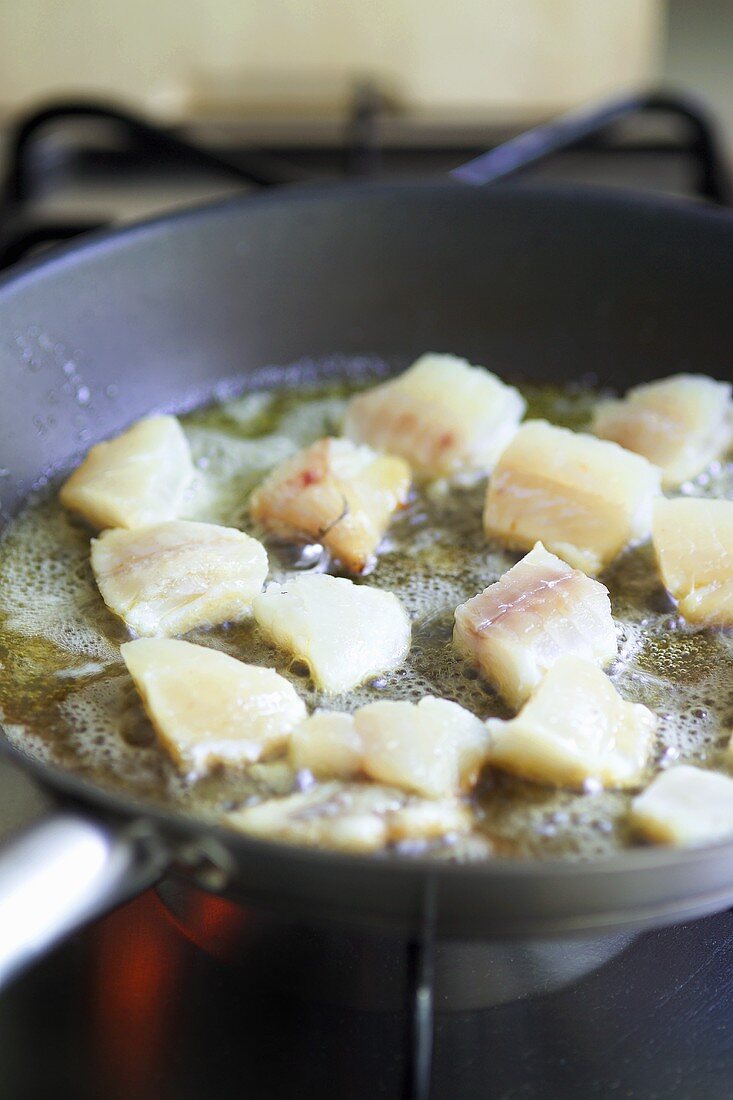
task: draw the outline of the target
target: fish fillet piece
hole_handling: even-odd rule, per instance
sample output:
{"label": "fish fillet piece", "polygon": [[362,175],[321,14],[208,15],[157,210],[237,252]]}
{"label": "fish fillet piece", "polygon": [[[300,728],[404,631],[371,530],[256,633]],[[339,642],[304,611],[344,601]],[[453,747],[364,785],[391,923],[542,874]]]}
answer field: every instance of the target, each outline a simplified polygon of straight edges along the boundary
{"label": "fish fillet piece", "polygon": [[617,641],[607,588],[547,551],[540,542],[497,581],[456,609],[453,639],[458,649],[474,663],[512,707],[518,708],[539,685],[546,672],[563,656],[570,655],[586,658],[603,667],[617,656]]}
{"label": "fish fillet piece", "polygon": [[417,703],[385,700],[368,704],[355,711],[354,722],[363,744],[363,770],[372,778],[430,798],[443,798],[469,790],[474,784],[487,757],[489,738],[483,723],[474,715],[454,702],[427,695]]}
{"label": "fish fillet piece", "polygon": [[489,481],[484,513],[484,528],[488,537],[497,537],[514,547],[527,548],[539,540],[572,565],[594,575],[603,569],[630,541],[645,539],[650,533],[652,502],[660,489],[660,472],[643,458],[613,443],[536,420],[524,423],[502,455]]}
{"label": "fish fillet piece", "polygon": [[425,354],[401,375],[352,398],[347,408],[344,425],[345,434],[353,440],[405,458],[420,479],[452,478],[475,479],[490,471],[516,430],[525,410],[525,402],[518,390],[503,383],[499,378],[482,367],[472,366],[464,359],[445,354]]}
{"label": "fish fillet piece", "polygon": [[661,499],[655,503],[653,519],[653,544],[663,584],[678,602],[680,612],[688,622],[710,626],[733,627],[733,501],[689,498]]}
{"label": "fish fillet piece", "polygon": [[177,419],[172,416],[159,416],[141,420],[118,437],[92,447],[86,458],[63,485],[60,492],[60,503],[98,529],[113,527],[133,528],[175,518],[181,506],[183,495],[195,474],[187,440]]}
{"label": "fish fillet piece", "polygon": [[733,403],[731,399],[732,386],[703,375],[681,374],[631,388],[623,399],[602,401],[595,407],[592,428],[596,435],[616,442],[629,450],[642,455],[662,470],[662,483],[665,488],[672,488],[693,477],[728,449],[733,439]]}
{"label": "fish fillet piece", "polygon": [[647,788],[632,801],[631,820],[635,828],[653,842],[683,846],[713,842],[733,836],[733,779],[726,775],[686,765],[680,765],[660,773]]}
{"label": "fish fillet piece", "polygon": [[247,833],[269,840],[276,840],[357,853],[374,851],[385,847],[389,839],[388,814],[403,803],[398,791],[392,792],[367,784],[347,784],[334,781],[319,784],[310,790],[271,800],[228,814],[225,820],[227,824]]}
{"label": "fish fillet piece", "polygon": [[290,756],[293,767],[309,771],[317,778],[350,778],[360,773],[362,762],[362,744],[351,714],[317,710],[293,732],[290,743]]}
{"label": "fish fillet piece", "polygon": [[446,800],[413,800],[389,815],[389,837],[392,842],[435,840],[441,839],[447,836],[469,832],[472,826],[471,812],[466,804],[457,799]]}
{"label": "fish fillet piece", "polygon": [[411,798],[398,790],[371,783],[329,781],[303,792],[299,792],[229,813],[224,821],[232,827],[259,837],[356,853],[377,851],[391,844],[413,841],[434,841],[470,831],[472,821],[469,808],[456,800],[434,801]]}
{"label": "fish fillet piece", "polygon": [[345,439],[324,438],[277,466],[250,498],[250,512],[255,521],[274,535],[293,541],[319,543],[349,572],[360,573],[373,563],[375,554],[395,511],[406,503],[411,481],[410,468],[403,459],[377,453],[367,446],[358,446]]}
{"label": "fish fillet piece", "polygon": [[[290,745],[290,761],[297,770],[306,769],[319,779],[352,779],[365,769],[365,744],[360,730],[366,730],[366,741],[373,747],[373,739],[370,735],[371,726],[384,720],[386,736],[399,715],[390,703],[389,710],[375,716],[362,708],[354,714],[317,710],[292,733]],[[396,841],[434,839],[453,833],[466,832],[471,826],[471,815],[465,804],[452,798],[436,802],[432,796],[427,799],[413,799],[389,815],[389,838]],[[445,737],[455,739],[453,750],[457,755],[459,770],[458,784],[472,775],[474,745],[478,751],[479,765],[489,741],[472,716],[454,704],[435,708],[423,702],[422,709],[418,709],[418,717],[429,729],[431,724],[441,720],[446,731]],[[432,742],[419,740],[414,747],[422,755],[426,749],[432,754]],[[409,723],[414,722],[415,708],[404,703]],[[412,782],[399,782],[395,779],[389,781],[409,791],[414,789]],[[399,759],[400,746],[397,746],[396,767],[402,775],[405,765]],[[424,766],[415,755],[416,773]],[[447,751],[439,741],[441,753]],[[434,764],[431,754],[428,766]],[[456,774],[450,770],[451,781]],[[440,704],[445,700],[431,700]]]}
{"label": "fish fillet piece", "polygon": [[489,719],[486,724],[491,736],[490,762],[500,768],[541,784],[580,790],[590,781],[605,787],[625,787],[637,782],[649,758],[657,725],[657,717],[644,706],[625,701],[605,674],[596,664],[583,658],[568,656],[559,659],[545,676],[535,693],[516,717],[508,721]]}
{"label": "fish fillet piece", "polygon": [[324,574],[303,574],[281,584],[272,582],[253,602],[254,615],[262,631],[268,639],[308,664],[312,677],[318,687],[332,693],[348,691],[377,674],[392,670],[400,665],[409,651],[411,633],[410,620],[395,594]]}
{"label": "fish fillet piece", "polygon": [[204,523],[173,520],[140,528],[108,530],[92,541],[91,565],[106,605],[138,636],[167,636],[181,634],[198,626],[209,626],[240,619],[250,612],[254,596],[261,591],[267,572],[268,564],[265,549],[257,540],[238,530]]}
{"label": "fish fillet piece", "polygon": [[180,771],[194,779],[218,765],[242,765],[259,760],[286,746],[293,729],[306,717],[306,707],[290,683],[271,669],[245,664],[219,651],[180,640],[166,639],[139,639],[121,645],[121,653],[157,734],[160,743]]}

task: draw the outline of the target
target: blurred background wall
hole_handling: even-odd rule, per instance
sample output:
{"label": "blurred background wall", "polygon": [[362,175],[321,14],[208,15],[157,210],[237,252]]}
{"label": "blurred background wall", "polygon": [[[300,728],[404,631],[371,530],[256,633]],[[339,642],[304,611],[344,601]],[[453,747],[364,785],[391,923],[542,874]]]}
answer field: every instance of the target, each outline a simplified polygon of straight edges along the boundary
{"label": "blurred background wall", "polygon": [[[399,102],[416,111],[525,121],[614,90],[651,81],[664,69],[668,14],[665,0],[454,0],[281,0],[1,0],[0,5],[0,113],[14,112],[46,96],[73,92],[121,99],[173,119],[285,111],[338,111],[354,78],[373,78]],[[701,4],[675,4],[674,26],[679,28]]]}
{"label": "blurred background wall", "polygon": [[357,82],[370,81],[412,117],[451,123],[477,122],[517,128],[574,105],[625,89],[660,83],[691,90],[707,98],[733,147],[733,88],[730,59],[733,36],[733,0],[454,0],[257,0],[0,0],[0,122],[46,99],[77,95],[113,99],[150,112],[167,121],[218,122],[254,120],[255,126],[276,124],[278,119],[340,118]]}
{"label": "blurred background wall", "polygon": [[733,147],[733,7],[731,0],[668,0],[666,17],[667,29],[663,39],[662,76],[671,84],[692,89],[712,106],[726,136],[729,147]]}

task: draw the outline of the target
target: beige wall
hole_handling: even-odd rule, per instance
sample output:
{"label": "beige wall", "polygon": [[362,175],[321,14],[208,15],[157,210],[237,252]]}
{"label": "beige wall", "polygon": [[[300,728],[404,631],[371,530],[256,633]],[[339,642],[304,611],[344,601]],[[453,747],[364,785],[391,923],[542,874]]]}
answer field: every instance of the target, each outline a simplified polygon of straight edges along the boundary
{"label": "beige wall", "polygon": [[13,108],[45,95],[78,92],[119,96],[171,114],[205,108],[220,112],[224,105],[257,107],[300,99],[316,105],[337,101],[349,81],[360,75],[379,77],[410,103],[426,107],[500,114],[553,110],[649,77],[656,71],[664,0],[420,0],[115,0],[0,0],[0,109]]}

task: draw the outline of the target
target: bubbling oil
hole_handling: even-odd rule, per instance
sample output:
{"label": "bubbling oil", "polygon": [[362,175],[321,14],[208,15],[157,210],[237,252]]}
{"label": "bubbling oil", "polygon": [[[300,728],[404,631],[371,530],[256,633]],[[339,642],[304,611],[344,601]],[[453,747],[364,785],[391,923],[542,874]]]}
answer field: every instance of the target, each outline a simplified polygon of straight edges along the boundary
{"label": "bubbling oil", "polygon": [[[298,780],[284,759],[264,762],[237,773],[218,773],[191,785],[178,776],[159,748],[118,650],[128,631],[101,601],[89,564],[89,531],[64,514],[53,492],[34,498],[8,527],[0,543],[0,709],[7,735],[25,754],[58,764],[104,786],[215,822],[243,804],[291,792]],[[343,696],[325,696],[316,690],[305,668],[268,644],[252,620],[188,633],[189,641],[215,647],[251,663],[272,666],[294,684],[309,708],[350,709],[379,698],[417,701],[427,693],[455,700],[481,717],[509,717],[503,702],[450,644],[454,607],[500,577],[520,556],[486,540],[481,525],[484,485],[450,490],[417,492],[391,527],[374,572],[364,582],[396,592],[413,622],[413,644],[405,665]],[[679,761],[724,770],[733,717],[733,643],[725,633],[693,629],[682,623],[658,579],[648,545],[625,551],[601,578],[609,588],[619,639],[619,656],[609,674],[625,698],[646,704],[661,717],[656,753],[647,775]],[[346,400],[365,380],[333,384],[312,379],[304,385],[264,388],[194,412],[182,419],[198,472],[185,501],[184,517],[250,529],[247,497],[269,469],[299,448],[338,429]],[[635,843],[625,823],[632,792],[557,792],[487,769],[473,797],[474,833],[459,843],[433,846],[437,858],[482,858],[491,850],[523,857],[591,858],[610,854]],[[596,396],[590,388],[524,387],[530,413],[576,429],[584,427]],[[681,491],[694,495],[733,497],[733,465],[717,464]],[[269,546],[271,575],[280,581],[293,574],[293,559],[279,546]],[[317,558],[306,566],[323,567]]]}

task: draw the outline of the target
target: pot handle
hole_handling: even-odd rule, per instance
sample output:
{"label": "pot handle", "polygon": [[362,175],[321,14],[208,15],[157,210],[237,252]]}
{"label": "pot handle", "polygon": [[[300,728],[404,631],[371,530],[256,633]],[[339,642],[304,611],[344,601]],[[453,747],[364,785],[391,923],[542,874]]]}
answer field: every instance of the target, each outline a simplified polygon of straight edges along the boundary
{"label": "pot handle", "polygon": [[100,821],[73,810],[64,809],[52,813],[13,836],[0,849],[0,988],[64,937],[90,920],[151,885],[158,879],[171,859],[163,844],[143,821],[121,824]]}

